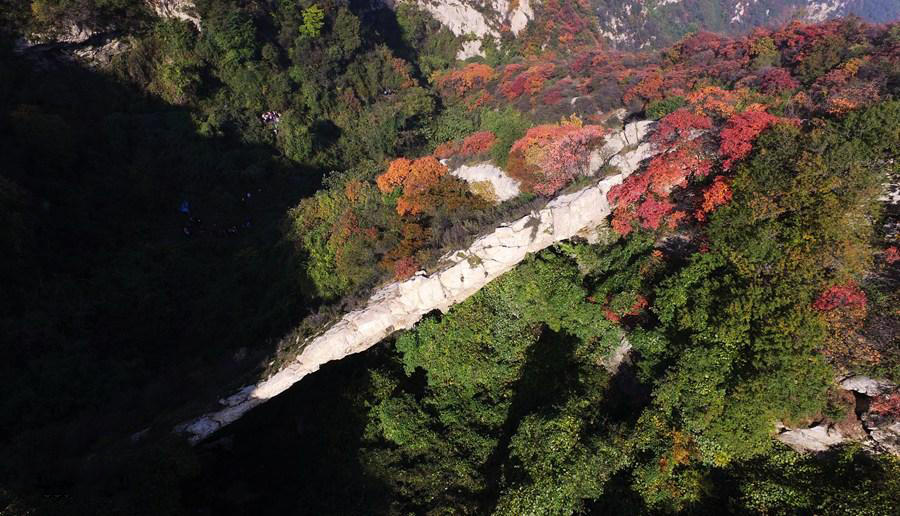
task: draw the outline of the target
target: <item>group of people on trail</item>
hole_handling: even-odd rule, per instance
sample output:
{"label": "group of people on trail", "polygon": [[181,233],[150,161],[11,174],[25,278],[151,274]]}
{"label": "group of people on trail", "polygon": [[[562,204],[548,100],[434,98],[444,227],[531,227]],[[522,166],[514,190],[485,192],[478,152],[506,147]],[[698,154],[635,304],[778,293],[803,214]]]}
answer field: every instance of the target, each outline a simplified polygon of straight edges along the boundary
{"label": "group of people on trail", "polygon": [[274,111],[269,111],[262,113],[261,118],[264,124],[273,126],[273,132],[277,134],[278,128],[277,126],[279,122],[281,117],[281,113]]}

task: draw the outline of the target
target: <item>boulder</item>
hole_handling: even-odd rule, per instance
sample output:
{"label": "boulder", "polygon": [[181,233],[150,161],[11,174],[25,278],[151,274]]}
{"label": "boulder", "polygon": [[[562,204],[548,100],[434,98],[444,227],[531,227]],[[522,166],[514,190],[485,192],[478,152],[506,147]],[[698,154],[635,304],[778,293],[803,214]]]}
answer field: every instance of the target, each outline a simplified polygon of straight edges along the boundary
{"label": "boulder", "polygon": [[471,165],[463,165],[451,171],[451,175],[459,178],[471,184],[486,181],[490,183],[497,201],[503,202],[519,195],[520,191],[520,186],[518,181],[508,176],[503,170],[489,162],[484,162]]}
{"label": "boulder", "polygon": [[877,380],[866,376],[858,375],[845,378],[839,382],[842,388],[846,390],[851,391],[871,397],[887,394],[895,390],[897,386],[891,382],[886,380]]}
{"label": "boulder", "polygon": [[820,424],[809,428],[791,429],[781,426],[781,430],[775,438],[799,452],[822,452],[827,451],[830,447],[844,442],[844,436],[830,425]]}

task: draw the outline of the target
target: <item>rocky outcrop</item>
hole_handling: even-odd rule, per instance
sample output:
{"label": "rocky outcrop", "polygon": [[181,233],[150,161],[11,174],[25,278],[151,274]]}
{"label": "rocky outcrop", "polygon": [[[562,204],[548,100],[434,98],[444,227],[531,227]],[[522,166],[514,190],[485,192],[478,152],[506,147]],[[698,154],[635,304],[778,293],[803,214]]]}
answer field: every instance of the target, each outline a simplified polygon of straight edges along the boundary
{"label": "rocky outcrop", "polygon": [[507,175],[503,170],[489,162],[485,162],[472,165],[463,165],[451,171],[451,175],[459,178],[473,185],[485,182],[490,183],[492,191],[496,200],[502,202],[513,198],[519,195],[520,191],[520,187],[519,182]]}
{"label": "rocky outcrop", "polygon": [[126,42],[119,39],[111,39],[105,42],[95,45],[83,45],[76,48],[67,53],[72,59],[82,62],[91,67],[101,68],[105,68],[109,66],[114,58],[128,50],[131,46]]}
{"label": "rocky outcrop", "polygon": [[866,376],[856,375],[842,379],[839,383],[842,389],[870,397],[874,397],[888,394],[896,390],[897,386],[891,382],[884,380],[873,379]]}
{"label": "rocky outcrop", "polygon": [[193,0],[146,0],[147,5],[158,17],[176,19],[189,22],[195,26],[199,32],[201,29],[201,20],[198,14]]}
{"label": "rocky outcrop", "polygon": [[807,428],[791,429],[781,424],[777,424],[776,428],[779,432],[776,438],[781,442],[800,452],[822,452],[826,451],[831,447],[844,442],[845,436],[833,426],[826,424],[820,424]]}
{"label": "rocky outcrop", "polygon": [[[481,44],[485,37],[491,36],[499,40],[501,31],[507,28],[516,35],[524,29],[530,20],[534,18],[534,13],[529,0],[520,0],[514,3],[507,0],[486,0],[482,2],[473,2],[469,0],[415,0],[416,5],[429,13],[456,36],[467,36],[472,38],[464,43],[456,58],[463,60],[478,55],[485,55]],[[403,1],[414,1],[412,0],[386,0],[382,3],[390,8]]]}
{"label": "rocky outcrop", "polygon": [[73,44],[78,44],[86,42],[99,32],[79,22],[69,22],[45,33],[39,33],[31,34],[28,40],[30,45],[44,44],[48,43]]}
{"label": "rocky outcrop", "polygon": [[[33,33],[19,39],[14,46],[15,52],[29,57],[42,67],[51,67],[59,62],[74,61],[96,68],[104,68],[110,65],[114,57],[130,49],[129,38],[113,25],[99,27],[89,24],[86,20],[70,18],[58,23],[42,32]],[[190,22],[200,31],[201,21],[192,0],[144,0],[147,8],[159,17],[177,19]]]}
{"label": "rocky outcrop", "polygon": [[900,395],[896,385],[891,382],[857,375],[841,379],[839,385],[854,398],[854,409],[841,422],[818,422],[806,428],[790,428],[780,423],[776,424],[776,438],[799,452],[823,452],[834,446],[847,442],[860,442],[865,448],[877,453],[889,453],[900,457],[900,415],[894,411],[881,409],[881,405],[886,405]]}
{"label": "rocky outcrop", "polygon": [[[194,443],[203,439],[222,427],[238,419],[252,408],[278,395],[327,362],[366,350],[396,331],[410,328],[427,313],[436,309],[443,311],[468,298],[488,283],[514,267],[530,253],[539,251],[557,242],[581,235],[587,236],[604,223],[611,210],[606,198],[607,192],[635,170],[640,162],[656,152],[649,143],[640,143],[653,125],[650,121],[630,124],[621,132],[607,138],[605,146],[597,154],[597,169],[603,156],[608,156],[607,162],[619,164],[621,173],[606,178],[581,190],[555,198],[542,209],[513,222],[502,224],[492,232],[479,238],[468,248],[446,256],[438,271],[431,274],[420,272],[410,279],[388,285],[375,293],[364,308],[349,313],[319,336],[309,341],[297,357],[271,376],[220,401],[222,408],[180,425],[176,430],[187,432]],[[621,362],[626,350],[611,358],[611,364]]]}
{"label": "rocky outcrop", "polygon": [[43,31],[30,33],[17,40],[14,48],[16,52],[22,54],[35,51],[42,51],[46,49],[55,49],[61,47],[70,47],[85,44],[101,32],[79,21],[70,20],[60,23]]}
{"label": "rocky outcrop", "polygon": [[700,30],[736,35],[748,32],[756,26],[778,23],[791,19],[818,22],[854,14],[874,23],[884,23],[896,20],[900,12],[900,2],[885,0],[877,2],[879,7],[874,9],[873,0],[780,0],[776,2],[753,0],[719,0],[708,5],[708,10],[698,10],[695,3],[678,0],[620,0],[613,2],[598,2],[594,4],[598,31],[613,47],[623,49],[657,48],[676,42],[682,35]]}
{"label": "rocky outcrop", "polygon": [[95,68],[107,68],[112,62],[113,58],[129,49],[130,45],[128,40],[118,37],[114,31],[98,32],[73,23],[61,32],[50,32],[42,34],[33,34],[27,38],[22,38],[15,43],[14,51],[29,58],[38,67],[44,69],[52,68],[62,62],[75,62]]}

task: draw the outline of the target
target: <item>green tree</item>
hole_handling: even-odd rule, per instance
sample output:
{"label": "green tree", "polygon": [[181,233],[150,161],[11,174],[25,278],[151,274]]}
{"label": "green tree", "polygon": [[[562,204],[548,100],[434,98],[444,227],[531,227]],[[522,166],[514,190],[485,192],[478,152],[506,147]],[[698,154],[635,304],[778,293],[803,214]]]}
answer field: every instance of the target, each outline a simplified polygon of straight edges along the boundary
{"label": "green tree", "polygon": [[497,141],[491,149],[491,156],[494,163],[501,167],[506,165],[510,149],[515,141],[522,137],[531,126],[531,122],[520,112],[512,107],[507,107],[501,110],[485,110],[481,116],[481,130],[491,131],[496,135]]}
{"label": "green tree", "polygon": [[756,141],[756,151],[738,167],[732,183],[734,199],[714,213],[707,229],[709,251],[691,256],[686,267],[660,283],[654,304],[667,344],[659,347],[654,338],[637,339],[636,348],[653,364],[664,364],[663,375],[655,380],[654,402],[642,415],[633,436],[634,451],[654,457],[636,468],[637,487],[649,505],[678,511],[700,501],[710,472],[736,462],[753,460],[773,452],[772,428],[775,420],[796,421],[822,411],[834,374],[817,351],[823,341],[823,323],[809,305],[825,286],[857,277],[867,268],[872,220],[876,220],[878,187],[885,170],[876,164],[887,155],[885,143],[870,145],[863,126],[885,124],[881,135],[897,134],[888,121],[897,118],[891,102],[859,113],[842,124],[818,121],[808,130],[777,125]]}
{"label": "green tree", "polygon": [[651,101],[645,109],[645,114],[649,119],[658,120],[668,114],[684,106],[685,104],[685,98],[678,96],[674,96],[658,100]]}
{"label": "green tree", "polygon": [[303,10],[302,15],[303,21],[299,29],[301,37],[305,39],[314,39],[318,38],[325,23],[325,13],[318,5],[314,4]]}
{"label": "green tree", "polygon": [[[529,505],[537,512],[579,507],[584,499],[594,498],[620,463],[621,455],[607,445],[586,439],[593,412],[602,399],[608,376],[597,364],[619,337],[619,330],[598,315],[598,307],[587,301],[581,273],[571,259],[547,252],[491,284],[441,318],[430,317],[398,338],[396,345],[407,380],[390,373],[379,373],[375,378],[367,461],[371,470],[389,482],[398,497],[419,510],[476,511],[485,497],[494,498],[502,492],[500,512],[514,512]],[[418,377],[424,380],[423,391],[412,387]],[[501,479],[500,472],[505,471],[508,482]],[[564,471],[554,470],[554,465],[564,466]]]}

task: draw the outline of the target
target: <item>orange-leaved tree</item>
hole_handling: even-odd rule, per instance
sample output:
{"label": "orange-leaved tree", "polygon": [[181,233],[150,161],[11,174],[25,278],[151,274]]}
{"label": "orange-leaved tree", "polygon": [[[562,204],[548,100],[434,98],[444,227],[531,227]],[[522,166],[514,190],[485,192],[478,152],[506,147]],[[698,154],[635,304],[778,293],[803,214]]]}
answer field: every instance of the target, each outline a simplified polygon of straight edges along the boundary
{"label": "orange-leaved tree", "polygon": [[435,79],[435,83],[439,91],[446,96],[461,98],[474,89],[483,88],[495,77],[495,72],[490,66],[480,63],[472,63],[462,68],[448,71],[438,75]]}
{"label": "orange-leaved tree", "polygon": [[441,178],[447,174],[447,167],[442,164],[433,156],[426,157],[410,160],[406,158],[397,158],[391,162],[386,172],[376,178],[376,183],[380,191],[384,193],[390,193],[398,188],[402,188],[402,194],[397,201],[397,211],[399,215],[415,215],[423,212],[422,196],[438,183]]}

